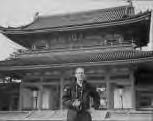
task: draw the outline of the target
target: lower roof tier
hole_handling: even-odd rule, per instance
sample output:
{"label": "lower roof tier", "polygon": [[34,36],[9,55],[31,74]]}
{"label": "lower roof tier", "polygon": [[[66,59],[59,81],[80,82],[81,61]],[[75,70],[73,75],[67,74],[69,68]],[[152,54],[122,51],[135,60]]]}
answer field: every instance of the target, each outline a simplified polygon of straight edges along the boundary
{"label": "lower roof tier", "polygon": [[96,50],[88,51],[90,50],[84,51],[72,51],[58,52],[50,53],[52,52],[36,53],[31,55],[29,54],[26,56],[18,58],[16,58],[0,62],[0,72],[6,71],[5,72],[9,71],[22,70],[45,69],[54,68],[72,67],[79,66],[84,66],[103,65],[118,65],[136,63],[143,63],[152,62],[153,60],[153,51],[143,51],[131,49],[125,49],[121,50]]}

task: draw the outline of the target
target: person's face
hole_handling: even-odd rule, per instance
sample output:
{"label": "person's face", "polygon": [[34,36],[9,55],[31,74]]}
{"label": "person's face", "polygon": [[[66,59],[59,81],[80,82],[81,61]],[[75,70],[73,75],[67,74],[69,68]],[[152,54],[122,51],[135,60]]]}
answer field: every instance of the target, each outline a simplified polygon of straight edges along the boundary
{"label": "person's face", "polygon": [[77,68],[75,74],[76,79],[77,77],[77,81],[83,81],[85,79],[85,75],[84,70],[83,68]]}

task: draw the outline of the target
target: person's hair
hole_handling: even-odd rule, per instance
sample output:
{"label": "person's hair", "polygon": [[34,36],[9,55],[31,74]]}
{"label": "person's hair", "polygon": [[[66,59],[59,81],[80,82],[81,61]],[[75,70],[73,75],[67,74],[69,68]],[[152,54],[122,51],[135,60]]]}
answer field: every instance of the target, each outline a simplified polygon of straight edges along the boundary
{"label": "person's hair", "polygon": [[77,70],[80,69],[84,70],[84,71],[86,70],[82,67],[77,67],[75,70],[75,74]]}

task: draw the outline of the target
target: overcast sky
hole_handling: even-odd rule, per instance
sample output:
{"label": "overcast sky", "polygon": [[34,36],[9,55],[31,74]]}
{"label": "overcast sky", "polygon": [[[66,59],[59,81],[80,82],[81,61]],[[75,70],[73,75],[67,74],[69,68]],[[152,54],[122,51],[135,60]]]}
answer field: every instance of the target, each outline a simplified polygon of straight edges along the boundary
{"label": "overcast sky", "polygon": [[[126,0],[0,0],[0,26],[8,27],[9,26],[14,26],[14,27],[18,26],[25,25],[33,21],[34,14],[37,12],[39,12],[41,17],[42,16],[55,14],[64,13],[68,13],[72,12],[88,10],[95,9],[101,9],[111,7],[119,6],[123,5],[127,5],[127,4]],[[0,35],[0,52],[1,50],[0,56],[0,60],[4,60],[4,59],[9,57],[9,54],[16,50],[16,49],[21,48],[21,47],[16,44],[13,42],[12,42],[2,35]],[[138,1],[133,1],[133,4],[136,8],[136,12],[141,10],[145,10],[149,8],[149,9],[153,9],[153,1],[149,0],[144,0],[146,1],[140,0],[136,0]]]}

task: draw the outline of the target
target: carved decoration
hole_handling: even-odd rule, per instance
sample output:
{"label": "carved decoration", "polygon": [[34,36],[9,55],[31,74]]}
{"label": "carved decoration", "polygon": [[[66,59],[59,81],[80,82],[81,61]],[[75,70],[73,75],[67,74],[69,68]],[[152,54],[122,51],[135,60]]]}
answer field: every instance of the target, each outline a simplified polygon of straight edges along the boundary
{"label": "carved decoration", "polygon": [[43,40],[38,40],[40,41],[36,41],[34,45],[35,48],[38,49],[47,49],[48,48],[48,44],[47,41]]}
{"label": "carved decoration", "polygon": [[[122,34],[117,32],[115,33],[101,32],[95,31],[97,32],[80,33],[82,32],[71,33],[63,34],[59,34],[53,37],[50,37],[49,40],[42,40],[36,41],[34,45],[33,44],[33,49],[49,49],[47,48],[54,49],[69,49],[78,48],[100,46],[110,46],[114,45],[121,44],[124,42],[124,39]],[[48,42],[49,41],[51,42]]]}

